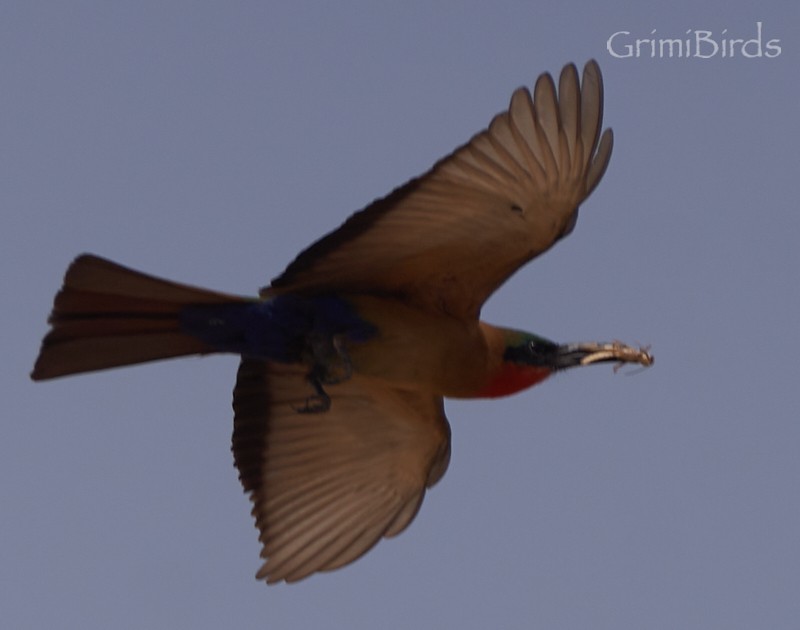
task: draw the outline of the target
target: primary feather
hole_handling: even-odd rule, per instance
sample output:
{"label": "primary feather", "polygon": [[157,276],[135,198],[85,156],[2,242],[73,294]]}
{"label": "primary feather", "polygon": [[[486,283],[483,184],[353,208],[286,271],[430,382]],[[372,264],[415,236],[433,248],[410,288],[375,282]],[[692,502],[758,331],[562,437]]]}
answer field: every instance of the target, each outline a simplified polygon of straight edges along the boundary
{"label": "primary feather", "polygon": [[608,163],[613,145],[610,129],[600,137],[602,118],[602,78],[594,60],[584,68],[582,86],[574,65],[567,65],[560,75],[558,95],[551,76],[543,73],[536,82],[533,95],[525,87],[515,90],[508,110],[497,115],[488,127],[428,171],[352,216],[341,227],[304,250],[262,295],[327,291],[364,293],[376,292],[401,298],[419,307],[463,318],[477,319],[482,303],[519,267],[546,250],[573,228],[579,205],[595,187]]}

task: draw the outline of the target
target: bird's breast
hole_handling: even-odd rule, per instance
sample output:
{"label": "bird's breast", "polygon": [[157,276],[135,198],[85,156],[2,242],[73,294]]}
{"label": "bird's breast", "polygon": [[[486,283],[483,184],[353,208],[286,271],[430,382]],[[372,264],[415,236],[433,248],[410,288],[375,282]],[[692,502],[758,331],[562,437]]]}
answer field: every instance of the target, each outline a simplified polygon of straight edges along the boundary
{"label": "bird's breast", "polygon": [[485,379],[487,359],[487,347],[477,321],[467,321],[445,315],[423,311],[398,300],[364,296],[347,296],[346,300],[362,320],[374,327],[377,333],[362,342],[351,341],[346,348],[357,373],[390,381],[398,387],[426,391],[448,397],[470,397],[482,386]]}
{"label": "bird's breast", "polygon": [[237,353],[251,358],[288,363],[302,363],[326,370],[339,371],[344,360],[358,374],[384,380],[401,389],[411,389],[449,397],[472,397],[485,385],[487,358],[486,342],[477,321],[467,321],[442,314],[432,313],[409,305],[400,300],[362,295],[344,295],[302,296],[283,294],[261,301],[231,305],[189,305],[181,312],[180,320],[181,330],[203,341],[216,351]]}

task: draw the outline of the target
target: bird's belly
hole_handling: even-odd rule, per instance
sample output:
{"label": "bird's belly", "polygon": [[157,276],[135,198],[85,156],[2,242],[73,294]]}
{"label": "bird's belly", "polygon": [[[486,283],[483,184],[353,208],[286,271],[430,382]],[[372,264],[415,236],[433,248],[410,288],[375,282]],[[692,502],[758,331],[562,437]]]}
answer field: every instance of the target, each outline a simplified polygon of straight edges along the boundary
{"label": "bird's belly", "polygon": [[375,328],[376,333],[363,341],[351,341],[345,347],[356,373],[389,381],[398,387],[431,392],[438,395],[456,397],[468,395],[483,383],[487,351],[485,342],[477,323],[464,321],[452,317],[424,312],[396,300],[362,296],[347,296],[347,300],[363,320]]}
{"label": "bird's belly", "polygon": [[385,380],[400,388],[430,392],[439,395],[457,397],[468,396],[482,386],[486,361],[486,343],[477,323],[422,311],[397,300],[367,296],[323,296],[305,297],[282,295],[265,301],[230,305],[188,305],[181,313],[180,325],[183,331],[203,341],[217,352],[234,352],[251,358],[286,363],[305,363],[311,368],[322,369],[327,378],[337,378],[351,370],[358,374]]}

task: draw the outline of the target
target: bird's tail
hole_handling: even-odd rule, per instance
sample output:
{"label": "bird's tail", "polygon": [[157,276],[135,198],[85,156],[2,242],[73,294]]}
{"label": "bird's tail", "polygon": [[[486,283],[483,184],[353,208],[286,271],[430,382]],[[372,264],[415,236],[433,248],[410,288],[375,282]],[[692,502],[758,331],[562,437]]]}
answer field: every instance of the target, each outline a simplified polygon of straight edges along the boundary
{"label": "bird's tail", "polygon": [[31,378],[38,380],[173,357],[214,352],[213,346],[181,330],[179,317],[182,309],[189,305],[247,303],[247,299],[188,286],[149,276],[95,256],[86,254],[78,257],[67,270],[62,288],[55,297],[53,309],[49,319],[52,328],[44,338]]}

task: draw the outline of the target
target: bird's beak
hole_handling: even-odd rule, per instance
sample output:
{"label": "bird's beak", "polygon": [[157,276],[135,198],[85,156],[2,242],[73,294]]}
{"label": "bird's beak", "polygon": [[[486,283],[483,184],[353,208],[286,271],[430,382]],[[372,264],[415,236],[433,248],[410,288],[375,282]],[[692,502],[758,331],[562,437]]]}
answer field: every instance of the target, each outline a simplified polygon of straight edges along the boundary
{"label": "bird's beak", "polygon": [[633,347],[617,341],[609,343],[601,343],[593,342],[564,344],[559,346],[556,358],[556,369],[563,369],[588,365],[601,362],[617,362],[615,369],[626,363],[635,363],[645,367],[651,366],[654,362],[654,357],[649,351],[649,347]]}

